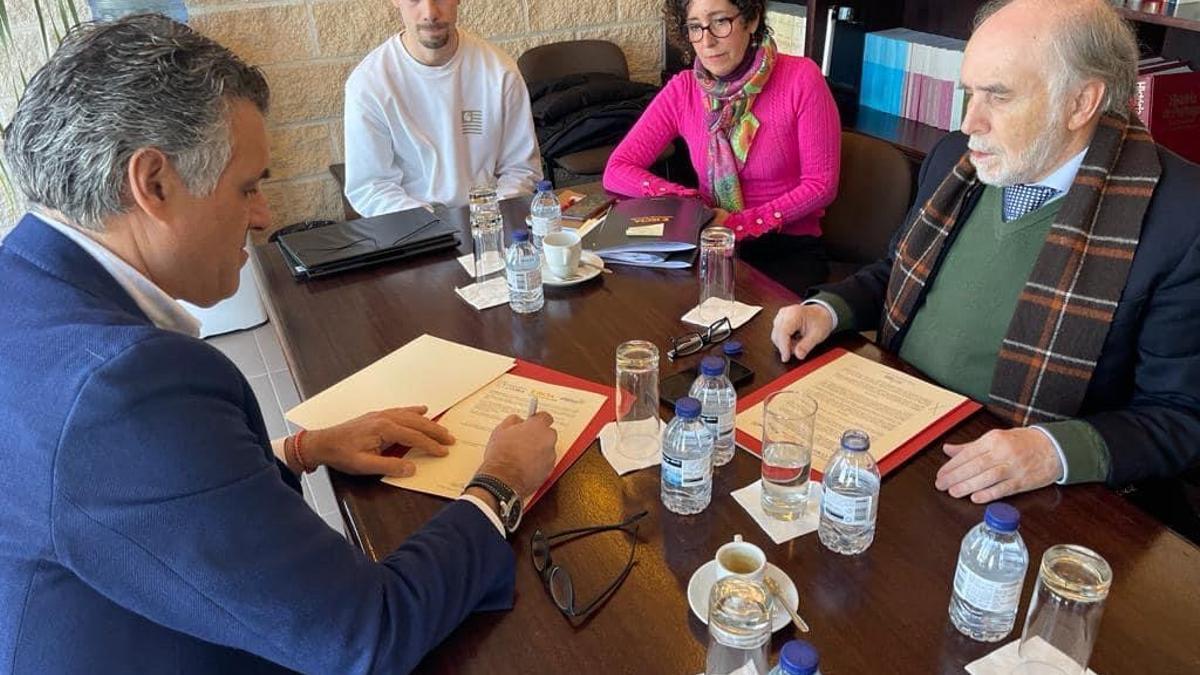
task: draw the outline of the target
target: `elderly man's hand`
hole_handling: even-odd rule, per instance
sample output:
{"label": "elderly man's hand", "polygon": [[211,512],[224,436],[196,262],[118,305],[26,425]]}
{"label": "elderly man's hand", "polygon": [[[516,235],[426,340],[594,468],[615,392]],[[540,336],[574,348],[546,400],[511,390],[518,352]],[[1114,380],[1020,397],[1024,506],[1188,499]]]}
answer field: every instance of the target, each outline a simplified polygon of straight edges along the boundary
{"label": "elderly man's hand", "polygon": [[799,360],[806,358],[809,352],[831,335],[835,327],[829,310],[817,304],[800,304],[785,307],[778,312],[774,320],[771,338],[779,353],[782,361],[787,362],[793,355]]}
{"label": "elderly man's hand", "polygon": [[970,495],[972,502],[985,503],[1013,494],[1032,490],[1052,484],[1062,476],[1063,468],[1054,445],[1043,432],[1030,427],[1006,430],[991,430],[973,442],[960,445],[946,444],[943,451],[952,458],[938,472],[935,484],[938,489],[958,498]]}
{"label": "elderly man's hand", "polygon": [[413,461],[404,458],[382,455],[383,451],[394,445],[408,446],[414,451],[444,457],[455,440],[448,430],[423,416],[427,409],[424,405],[375,411],[335,426],[308,431],[301,442],[305,463],[311,467],[325,465],[349,474],[368,474],[398,476],[410,476],[416,471]]}

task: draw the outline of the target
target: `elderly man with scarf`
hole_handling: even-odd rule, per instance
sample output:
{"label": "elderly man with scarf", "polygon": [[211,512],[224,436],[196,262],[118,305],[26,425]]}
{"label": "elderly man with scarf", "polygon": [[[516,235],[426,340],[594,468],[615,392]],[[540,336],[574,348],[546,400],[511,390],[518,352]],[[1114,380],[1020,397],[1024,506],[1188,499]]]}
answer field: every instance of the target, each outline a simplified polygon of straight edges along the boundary
{"label": "elderly man with scarf", "polygon": [[921,168],[918,201],[893,240],[889,256],[842,282],[820,287],[802,304],[784,308],[776,317],[772,336],[782,358],[804,358],[816,345],[837,331],[878,329],[880,343],[944,385],[983,402],[1013,429],[992,431],[973,442],[944,448],[951,458],[937,474],[936,488],[980,503],[1055,483],[1106,481],[1113,486],[1178,475],[1200,459],[1200,225],[1195,202],[1200,169],[1155,144],[1127,105],[1134,88],[1138,51],[1132,30],[1102,0],[1003,0],[981,7],[960,76],[970,98],[961,133],[951,134],[934,149]]}

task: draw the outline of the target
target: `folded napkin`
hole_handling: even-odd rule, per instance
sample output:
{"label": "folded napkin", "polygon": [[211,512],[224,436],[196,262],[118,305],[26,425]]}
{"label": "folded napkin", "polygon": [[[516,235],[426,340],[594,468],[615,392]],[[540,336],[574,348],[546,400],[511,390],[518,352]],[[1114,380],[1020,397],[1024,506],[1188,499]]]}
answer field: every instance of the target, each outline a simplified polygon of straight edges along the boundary
{"label": "folded napkin", "polygon": [[[474,258],[473,254],[467,254],[456,259],[458,262],[468,274],[473,278],[475,273],[474,266]],[[505,266],[503,260],[496,260],[485,266],[484,274],[489,274],[498,271],[503,270]]]}
{"label": "folded napkin", "polygon": [[[716,298],[709,298],[704,304],[693,308],[682,317],[682,321],[704,328],[708,327],[721,317],[717,316],[706,319],[701,317],[710,317],[709,310],[714,306],[718,306],[726,302]],[[756,315],[763,308],[759,306],[753,306],[735,301],[731,304],[731,316],[729,316],[731,326],[735,329],[743,325]],[[713,316],[718,312],[712,311]]]}
{"label": "folded napkin", "polygon": [[481,310],[509,303],[509,294],[506,278],[498,277],[480,284],[471,284],[467,286],[454,289],[457,294],[476,309]]}
{"label": "folded napkin", "polygon": [[[616,422],[610,422],[603,427],[599,435],[602,454],[618,475],[624,475],[631,472],[661,464],[661,453],[652,454],[648,459],[638,460],[627,457],[618,451],[619,439],[618,429]],[[660,425],[660,441],[662,430],[666,425]]]}
{"label": "folded napkin", "polygon": [[[1018,653],[1020,640],[1014,640],[966,666],[965,670],[972,675],[1009,675],[1022,662]],[[1058,654],[1062,654],[1040,638],[1034,637],[1038,647],[1051,650]],[[1095,671],[1088,669],[1085,675],[1096,675]],[[1068,658],[1063,655],[1063,659]]]}
{"label": "folded napkin", "polygon": [[792,521],[785,521],[774,518],[763,511],[761,504],[762,485],[760,480],[731,493],[734,498],[752,517],[755,521],[771,538],[778,545],[816,530],[818,526],[822,491],[822,485],[814,480],[809,483],[809,498],[806,510],[802,517]]}

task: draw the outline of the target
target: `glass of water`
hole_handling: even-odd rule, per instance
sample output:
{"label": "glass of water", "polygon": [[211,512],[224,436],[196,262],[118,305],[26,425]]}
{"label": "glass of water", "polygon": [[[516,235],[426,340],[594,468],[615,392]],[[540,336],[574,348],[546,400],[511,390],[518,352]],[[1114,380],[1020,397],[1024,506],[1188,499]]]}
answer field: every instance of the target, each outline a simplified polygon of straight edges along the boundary
{"label": "glass of water", "polygon": [[1085,671],[1097,637],[1104,606],[1112,581],[1112,570],[1108,563],[1094,551],[1078,545],[1056,545],[1047,550],[1042,557],[1037,581],[1026,619],[1018,653],[1023,663],[1033,663],[1051,666],[1069,675],[1079,675]]}
{"label": "glass of water", "polygon": [[503,221],[499,212],[482,210],[471,216],[471,230],[473,242],[473,273],[476,284],[505,276],[505,253],[503,243]]}
{"label": "glass of water", "polygon": [[818,407],[817,401],[807,394],[784,390],[770,395],[765,401],[762,442],[762,508],[768,515],[781,520],[794,520],[803,516],[808,505],[813,438]]}
{"label": "glass of water", "polygon": [[700,236],[699,271],[701,286],[699,302],[701,320],[706,323],[711,323],[725,317],[732,318],[735,284],[735,236],[732,230],[724,227],[716,226],[704,229]]}
{"label": "glass of water", "polygon": [[661,422],[659,416],[659,352],[657,346],[647,341],[635,340],[619,344],[616,353],[616,418],[619,441],[618,452],[628,458],[640,460],[648,459],[661,451]]}
{"label": "glass of water", "polygon": [[738,576],[729,576],[717,581],[710,592],[708,611],[708,631],[709,635],[705,673],[709,675],[722,675],[747,672],[766,673],[769,667],[768,659],[770,644],[773,604],[770,595],[759,582]]}

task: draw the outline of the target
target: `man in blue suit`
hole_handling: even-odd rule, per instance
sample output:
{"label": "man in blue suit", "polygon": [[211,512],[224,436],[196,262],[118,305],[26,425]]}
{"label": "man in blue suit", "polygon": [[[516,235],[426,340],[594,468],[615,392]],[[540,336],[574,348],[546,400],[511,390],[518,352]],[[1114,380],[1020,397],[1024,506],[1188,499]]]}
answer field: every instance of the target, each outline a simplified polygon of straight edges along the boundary
{"label": "man in blue suit", "polygon": [[230,361],[196,337],[196,324],[174,300],[208,306],[236,291],[247,230],[265,228],[270,217],[258,184],[267,174],[267,85],[261,74],[215,43],[166,18],[149,15],[75,29],[30,83],[5,136],[5,151],[16,184],[34,206],[0,247],[0,465],[0,671],[21,673],[170,672],[407,672],[472,611],[507,609],[513,600],[514,555],[504,536],[519,522],[520,504],[545,480],[553,464],[555,435],[548,415],[507,419],[493,434],[480,469],[480,481],[380,563],[372,562],[324,525],[301,498],[296,474],[322,464],[353,473],[412,473],[412,464],[380,453],[394,442],[442,455],[453,439],[418,408],[381,411],[272,446],[250,387]]}

